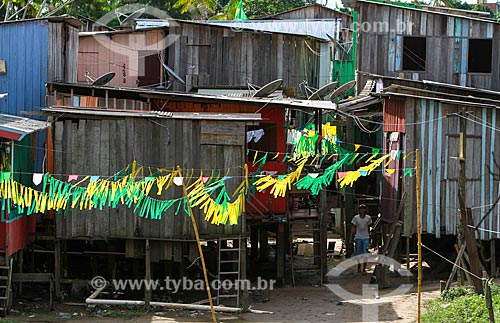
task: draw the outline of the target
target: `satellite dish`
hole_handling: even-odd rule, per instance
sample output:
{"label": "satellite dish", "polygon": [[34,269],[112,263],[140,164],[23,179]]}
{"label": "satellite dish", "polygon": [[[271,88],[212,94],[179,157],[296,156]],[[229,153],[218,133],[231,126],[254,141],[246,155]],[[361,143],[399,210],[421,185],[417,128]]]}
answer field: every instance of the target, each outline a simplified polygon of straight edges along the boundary
{"label": "satellite dish", "polygon": [[277,79],[265,85],[256,91],[252,96],[255,97],[266,97],[270,95],[276,91],[282,84],[283,83],[283,79]]}
{"label": "satellite dish", "polygon": [[7,95],[8,97],[8,93],[0,93],[0,99],[2,99],[6,97]]}
{"label": "satellite dish", "polygon": [[135,20],[138,18],[145,12],[146,8],[142,8],[138,10],[137,10],[128,16],[122,21],[120,22],[120,26],[123,26],[130,25],[134,24]]}
{"label": "satellite dish", "polygon": [[325,85],[311,94],[308,98],[308,100],[321,100],[326,96],[335,90],[335,89],[338,85],[338,82],[332,82]]}
{"label": "satellite dish", "polygon": [[335,103],[336,103],[338,97],[339,97],[344,94],[351,89],[356,85],[356,81],[351,81],[341,86],[334,91],[330,97],[331,101]]}
{"label": "satellite dish", "polygon": [[162,64],[165,69],[169,75],[173,77],[173,78],[179,82],[184,85],[186,84],[184,80],[172,69],[162,61]]}
{"label": "satellite dish", "polygon": [[[91,85],[96,86],[103,86],[108,83],[114,78],[116,73],[114,72],[109,72],[105,74],[92,81]],[[89,78],[91,77],[86,76]]]}

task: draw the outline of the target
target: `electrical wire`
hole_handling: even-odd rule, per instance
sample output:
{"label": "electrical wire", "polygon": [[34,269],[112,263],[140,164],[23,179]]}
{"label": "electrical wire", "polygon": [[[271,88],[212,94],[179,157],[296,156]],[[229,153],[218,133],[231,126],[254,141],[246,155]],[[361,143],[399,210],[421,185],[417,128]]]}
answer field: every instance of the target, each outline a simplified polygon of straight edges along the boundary
{"label": "electrical wire", "polygon": [[498,231],[491,230],[483,228],[478,227],[477,229],[476,227],[471,225],[467,225],[467,226],[476,230],[484,231],[486,232],[493,233],[499,235],[500,235],[500,232]]}
{"label": "electrical wire", "polygon": [[[396,123],[398,124],[393,124],[381,122],[374,121],[356,116],[340,110],[335,111],[347,117],[353,118],[357,118],[362,121],[369,123],[377,124],[381,125],[390,126],[398,126],[402,124]],[[406,126],[413,125],[418,125],[430,123],[435,121],[445,119],[449,117],[447,115],[441,117],[427,120],[419,122],[409,123],[405,123]]]}
{"label": "electrical wire", "polygon": [[459,117],[467,120],[472,122],[486,127],[494,131],[499,132],[500,132],[500,129],[490,125],[486,122],[482,121],[481,122],[468,118],[465,116],[458,113],[454,113],[454,115],[460,116]]}
{"label": "electrical wire", "polygon": [[456,264],[440,254],[428,247],[422,243],[421,242],[421,246],[425,248],[441,258],[446,261],[467,273],[476,278],[482,281],[488,280],[486,278],[480,277],[476,275],[468,270]]}

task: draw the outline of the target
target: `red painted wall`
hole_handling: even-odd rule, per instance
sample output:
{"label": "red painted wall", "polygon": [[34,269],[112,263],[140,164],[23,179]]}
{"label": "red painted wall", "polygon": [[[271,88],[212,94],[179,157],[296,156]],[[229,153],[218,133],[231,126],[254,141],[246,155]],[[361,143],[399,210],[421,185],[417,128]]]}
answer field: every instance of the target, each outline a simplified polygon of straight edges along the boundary
{"label": "red painted wall", "polygon": [[[255,196],[252,198],[247,206],[247,213],[251,216],[257,216],[261,212],[265,214],[271,211],[276,214],[282,213],[286,213],[286,198],[274,198],[274,196],[269,193],[272,188],[269,188],[262,192],[256,192]],[[284,124],[285,122],[284,109],[279,107],[269,107],[271,108],[266,108],[261,111],[263,122],[272,123],[277,127],[277,148],[278,152],[285,152],[285,131]],[[280,155],[279,161],[267,161],[262,170],[265,171],[275,171],[279,174],[283,174],[286,173],[286,164],[280,163],[284,155]],[[247,163],[249,167],[249,172],[252,173],[259,167],[252,167],[253,158],[251,152],[247,159]],[[275,156],[276,152],[269,152],[269,159]],[[260,201],[259,203],[253,200],[256,199]]]}
{"label": "red painted wall", "polygon": [[22,249],[28,244],[34,240],[34,237],[30,236],[32,232],[35,232],[36,224],[36,215],[31,216],[22,218],[11,223],[0,222],[0,249],[5,249],[8,245],[8,254],[9,256],[17,252]]}

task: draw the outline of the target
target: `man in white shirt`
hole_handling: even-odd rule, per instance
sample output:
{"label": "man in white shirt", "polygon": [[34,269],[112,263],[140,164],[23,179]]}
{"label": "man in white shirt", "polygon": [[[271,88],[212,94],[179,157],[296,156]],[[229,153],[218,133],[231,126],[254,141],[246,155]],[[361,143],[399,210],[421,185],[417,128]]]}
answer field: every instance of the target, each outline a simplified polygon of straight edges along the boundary
{"label": "man in white shirt", "polygon": [[366,271],[366,267],[368,259],[369,235],[369,229],[372,225],[372,220],[370,215],[366,214],[367,208],[365,204],[359,204],[359,214],[353,217],[351,224],[352,224],[350,237],[352,242],[355,237],[355,241],[356,255],[363,255],[364,260],[362,266],[358,261],[358,272],[362,272],[364,274]]}

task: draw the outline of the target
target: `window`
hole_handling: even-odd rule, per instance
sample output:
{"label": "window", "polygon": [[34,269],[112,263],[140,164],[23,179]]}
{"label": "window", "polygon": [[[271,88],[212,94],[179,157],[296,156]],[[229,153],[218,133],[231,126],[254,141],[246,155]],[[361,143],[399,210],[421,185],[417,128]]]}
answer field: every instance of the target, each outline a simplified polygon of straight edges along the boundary
{"label": "window", "polygon": [[161,71],[161,67],[159,57],[157,51],[139,50],[138,52],[139,58],[138,65],[139,69],[139,73],[137,82],[139,87],[147,86],[151,86],[155,87],[161,85],[160,78]]}
{"label": "window", "polygon": [[403,70],[414,71],[425,71],[426,57],[426,37],[403,37]]}
{"label": "window", "polygon": [[[247,126],[247,132],[253,132],[254,136],[250,136],[251,140],[247,144],[247,148],[253,151],[266,152],[278,152],[277,146],[278,140],[277,136],[278,132],[277,125],[274,123],[261,123],[258,125]],[[261,133],[262,129],[264,132],[262,136]],[[247,141],[249,138],[247,136]],[[253,156],[251,152],[250,155]]]}
{"label": "window", "polygon": [[491,73],[492,67],[492,39],[469,39],[468,67],[468,72],[483,73]]}

